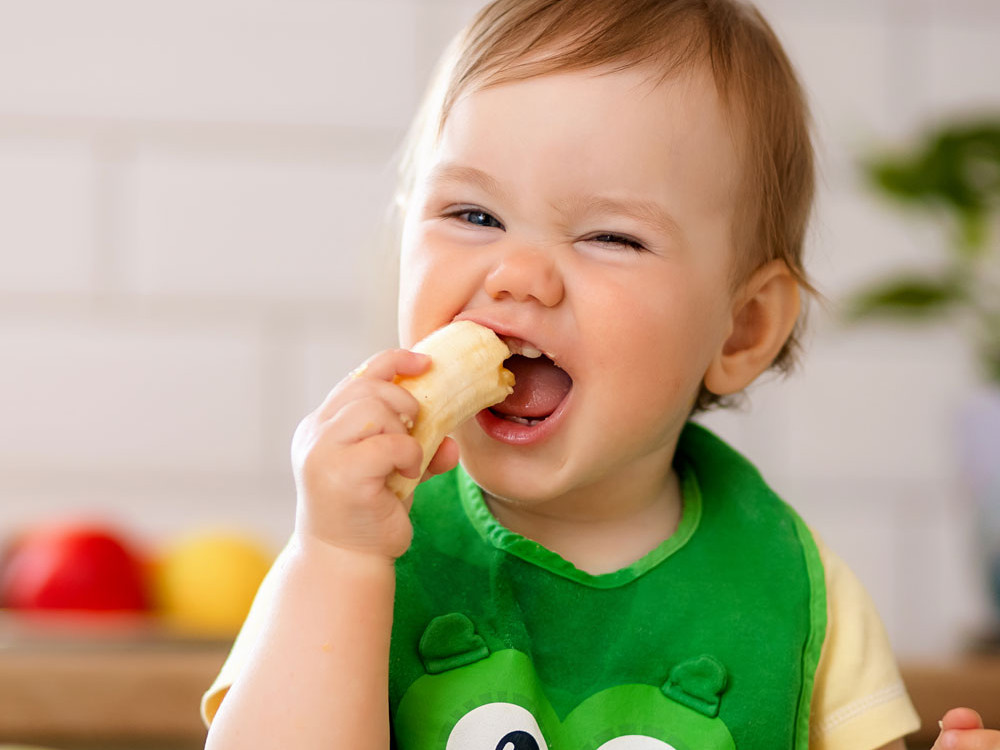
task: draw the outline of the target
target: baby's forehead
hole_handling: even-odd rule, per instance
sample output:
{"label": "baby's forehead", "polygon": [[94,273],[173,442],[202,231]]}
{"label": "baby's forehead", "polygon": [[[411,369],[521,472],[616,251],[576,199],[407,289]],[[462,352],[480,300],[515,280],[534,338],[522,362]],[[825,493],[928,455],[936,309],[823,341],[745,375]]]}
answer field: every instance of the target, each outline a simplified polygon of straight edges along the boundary
{"label": "baby's forehead", "polygon": [[628,56],[585,66],[552,59],[544,50],[512,61],[509,67],[469,77],[453,90],[451,99],[442,110],[438,130],[443,129],[453,110],[461,101],[476,93],[509,84],[540,79],[563,80],[569,85],[576,77],[592,77],[598,84],[605,78],[611,78],[631,96],[638,98],[669,99],[675,100],[678,92],[703,99],[721,112],[727,121],[733,141],[739,146],[747,137],[747,114],[750,104],[740,101],[739,93],[713,66],[706,49],[704,54],[693,55],[690,50],[683,56],[639,58]]}
{"label": "baby's forehead", "polygon": [[[673,147],[704,147],[706,140],[714,139],[709,148],[735,152],[740,159],[745,151],[746,126],[740,110],[734,111],[725,97],[707,61],[693,61],[684,67],[665,70],[647,62],[640,64],[609,63],[587,68],[555,69],[520,78],[510,76],[470,83],[467,88],[454,102],[439,132],[439,145],[450,121],[469,118],[470,109],[485,111],[494,126],[477,131],[481,138],[490,139],[502,135],[504,125],[518,120],[534,122],[539,129],[548,129],[551,116],[554,120],[566,109],[590,107],[578,120],[570,123],[569,137],[591,132],[606,118],[616,118],[621,138],[626,140],[633,131],[634,119],[640,116],[655,118],[673,139]],[[630,145],[654,149],[661,140],[654,129]]]}

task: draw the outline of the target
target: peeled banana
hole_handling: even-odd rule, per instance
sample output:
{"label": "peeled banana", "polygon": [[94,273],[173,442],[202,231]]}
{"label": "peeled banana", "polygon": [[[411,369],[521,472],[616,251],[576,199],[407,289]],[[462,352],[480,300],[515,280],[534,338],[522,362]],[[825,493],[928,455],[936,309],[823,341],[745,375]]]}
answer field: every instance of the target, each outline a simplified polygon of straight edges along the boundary
{"label": "peeled banana", "polygon": [[[429,355],[432,361],[430,369],[418,376],[398,377],[396,382],[411,393],[419,402],[419,410],[409,431],[418,441],[423,449],[423,461],[418,474],[422,476],[443,439],[459,425],[483,409],[504,400],[513,390],[514,375],[503,367],[503,361],[510,356],[510,349],[491,329],[467,320],[454,322],[432,333],[413,347],[413,351]],[[387,486],[401,499],[407,498],[420,481],[394,473],[387,480]]]}

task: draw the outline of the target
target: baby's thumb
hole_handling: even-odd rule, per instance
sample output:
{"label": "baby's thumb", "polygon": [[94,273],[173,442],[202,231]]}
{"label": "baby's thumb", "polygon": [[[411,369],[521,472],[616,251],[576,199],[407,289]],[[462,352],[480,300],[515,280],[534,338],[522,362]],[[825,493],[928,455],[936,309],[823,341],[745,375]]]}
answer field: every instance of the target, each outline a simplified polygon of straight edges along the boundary
{"label": "baby's thumb", "polygon": [[459,457],[458,445],[452,437],[445,437],[432,459],[424,476],[422,481],[432,476],[451,470],[457,465]]}
{"label": "baby's thumb", "polygon": [[975,710],[968,708],[955,708],[948,711],[943,718],[941,722],[942,731],[947,730],[958,730],[979,729],[983,729],[983,723],[981,717]]}
{"label": "baby's thumb", "polygon": [[974,710],[967,708],[956,708],[948,711],[940,722],[941,733],[931,750],[952,750],[958,747],[960,740],[964,735],[964,731],[982,729],[983,725],[980,715]]}

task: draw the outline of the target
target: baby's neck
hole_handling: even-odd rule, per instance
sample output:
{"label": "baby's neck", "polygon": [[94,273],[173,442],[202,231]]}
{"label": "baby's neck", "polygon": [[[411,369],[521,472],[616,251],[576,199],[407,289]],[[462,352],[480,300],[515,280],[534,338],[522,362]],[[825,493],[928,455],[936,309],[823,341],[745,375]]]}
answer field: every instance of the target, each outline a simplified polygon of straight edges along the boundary
{"label": "baby's neck", "polygon": [[502,525],[552,550],[581,570],[594,575],[612,572],[627,566],[646,555],[674,533],[680,521],[683,505],[679,480],[672,469],[657,490],[639,499],[633,494],[618,505],[613,497],[605,496],[602,500],[606,508],[622,508],[622,513],[607,512],[596,514],[557,512],[565,503],[565,499],[557,506],[546,504],[531,506],[510,503],[488,495],[486,499],[490,510]]}

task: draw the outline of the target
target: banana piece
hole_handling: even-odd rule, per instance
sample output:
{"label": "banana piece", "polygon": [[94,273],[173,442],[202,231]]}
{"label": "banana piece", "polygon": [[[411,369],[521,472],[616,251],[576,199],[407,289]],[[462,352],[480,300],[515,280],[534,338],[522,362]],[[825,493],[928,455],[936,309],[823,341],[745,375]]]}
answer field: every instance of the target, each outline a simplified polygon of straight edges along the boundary
{"label": "banana piece", "polygon": [[[419,402],[419,410],[408,432],[418,440],[423,450],[423,461],[418,475],[422,477],[437,449],[445,437],[462,423],[483,409],[504,400],[513,390],[514,375],[503,367],[503,361],[510,356],[509,348],[492,330],[471,321],[455,321],[433,333],[413,346],[413,351],[429,355],[432,360],[430,369],[419,376],[397,377],[396,382],[411,393]],[[387,480],[387,486],[401,499],[408,498],[420,480],[411,479],[394,472]]]}

